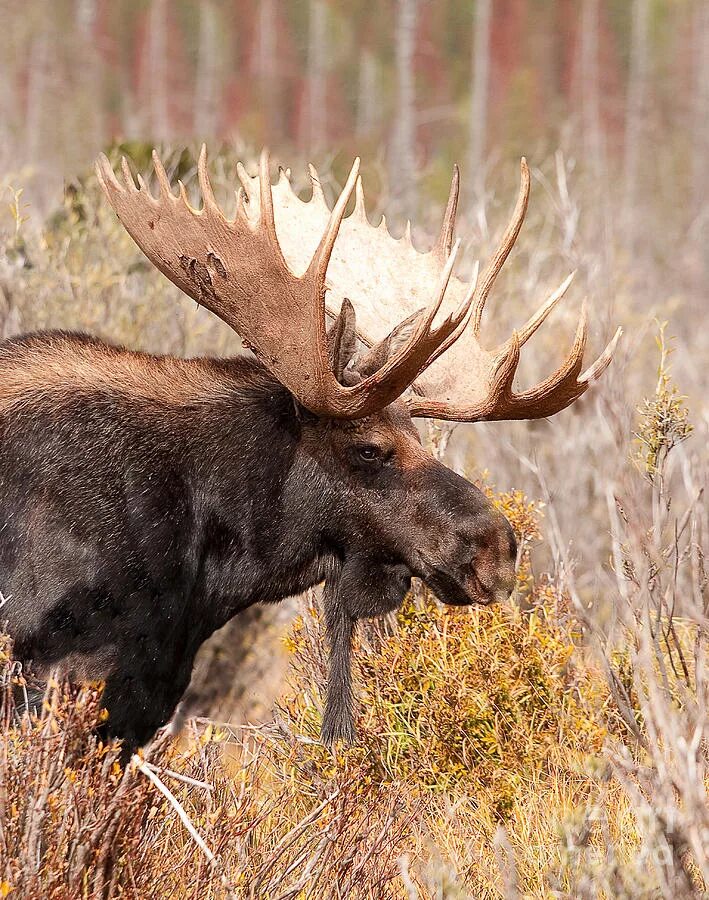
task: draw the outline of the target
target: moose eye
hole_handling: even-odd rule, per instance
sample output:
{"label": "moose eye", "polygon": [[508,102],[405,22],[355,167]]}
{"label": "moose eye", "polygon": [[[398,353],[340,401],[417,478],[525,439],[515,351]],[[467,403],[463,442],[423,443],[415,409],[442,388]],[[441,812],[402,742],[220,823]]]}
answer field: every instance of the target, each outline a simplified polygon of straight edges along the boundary
{"label": "moose eye", "polygon": [[381,454],[379,448],[373,445],[362,445],[357,448],[357,452],[360,458],[366,462],[372,462],[379,459]]}

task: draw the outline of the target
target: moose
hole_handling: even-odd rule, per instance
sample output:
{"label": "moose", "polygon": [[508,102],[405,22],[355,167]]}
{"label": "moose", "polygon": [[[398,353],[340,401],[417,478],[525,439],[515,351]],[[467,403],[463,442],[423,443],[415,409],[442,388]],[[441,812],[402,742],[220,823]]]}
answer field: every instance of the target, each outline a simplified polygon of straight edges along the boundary
{"label": "moose", "polygon": [[[107,735],[120,739],[129,754],[171,718],[189,682],[196,651],[213,632],[253,603],[279,601],[324,581],[323,603],[331,660],[321,738],[327,743],[354,739],[350,661],[355,621],[397,609],[417,576],[447,605],[487,604],[507,598],[514,586],[516,546],[511,526],[480,490],[425,451],[412,420],[420,416],[462,422],[548,417],[575,402],[610,364],[620,330],[592,366],[582,372],[587,330],[585,306],[569,356],[549,378],[519,394],[512,389],[521,349],[565,294],[570,277],[516,333],[492,351],[480,343],[481,318],[487,297],[517,238],[527,207],[531,176],[523,158],[518,200],[499,246],[482,273],[465,284],[453,272],[460,241],[453,242],[460,181],[456,167],[439,238],[428,253],[413,248],[409,229],[399,241],[368,221],[357,159],[333,208],[328,208],[316,170],[311,167],[312,198],[301,201],[284,169],[273,185],[266,151],[254,176],[240,164],[235,216],[228,220],[215,200],[203,146],[197,167],[202,206],[194,209],[182,184],[177,195],[156,152],[151,186],[124,161],[119,175],[103,154],[96,163],[97,178],[119,219],[148,259],[180,289],[236,331],[250,353],[228,359],[155,356],[122,348],[83,334],[47,330],[0,342],[0,588],[7,599],[0,615],[14,642],[15,654],[39,675],[57,669],[73,680],[102,679]],[[344,216],[354,191],[354,211]]]}

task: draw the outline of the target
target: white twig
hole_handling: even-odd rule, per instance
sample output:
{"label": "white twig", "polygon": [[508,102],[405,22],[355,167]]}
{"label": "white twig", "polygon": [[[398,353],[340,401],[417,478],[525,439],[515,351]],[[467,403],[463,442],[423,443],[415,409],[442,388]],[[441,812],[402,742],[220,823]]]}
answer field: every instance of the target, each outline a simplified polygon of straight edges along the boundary
{"label": "white twig", "polygon": [[169,802],[175,810],[187,831],[212,866],[220,871],[221,880],[230,893],[230,897],[234,896],[234,889],[223,870],[221,862],[211,850],[196,829],[182,806],[177,799],[147,763],[135,753],[131,759],[135,767],[147,777]]}
{"label": "white twig", "polygon": [[144,765],[156,774],[166,775],[180,782],[209,791],[213,791],[213,786],[207,782],[195,779],[181,774],[170,769],[158,767],[148,762],[144,761]]}

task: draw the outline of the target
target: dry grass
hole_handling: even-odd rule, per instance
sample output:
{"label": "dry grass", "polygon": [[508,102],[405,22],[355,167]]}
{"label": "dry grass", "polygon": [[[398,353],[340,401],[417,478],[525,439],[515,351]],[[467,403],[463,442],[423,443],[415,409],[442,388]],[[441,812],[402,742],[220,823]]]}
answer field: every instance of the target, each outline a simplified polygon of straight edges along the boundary
{"label": "dry grass", "polygon": [[[410,598],[394,624],[366,628],[357,653],[361,703],[358,746],[333,754],[317,742],[325,668],[319,613],[311,595],[286,639],[293,658],[290,683],[271,725],[230,729],[195,720],[179,743],[164,734],[148,751],[148,762],[120,771],[114,748],[100,746],[89,730],[99,719],[98,692],[51,684],[39,718],[13,718],[13,694],[22,696],[22,678],[4,648],[4,746],[0,769],[0,846],[3,852],[2,885],[21,897],[87,896],[428,897],[568,896],[699,897],[707,879],[706,734],[703,633],[698,624],[638,605],[623,644],[597,646],[572,610],[573,598],[550,581],[525,578],[520,587],[520,604],[485,610],[446,611],[428,597]],[[522,504],[518,518],[529,528],[529,504]]]}
{"label": "dry grass", "polygon": [[[515,526],[522,547],[515,603],[489,610],[444,611],[423,591],[408,600],[398,619],[361,628],[358,654],[359,746],[333,755],[317,743],[325,663],[316,598],[306,598],[285,642],[292,665],[273,722],[235,729],[193,719],[179,742],[165,734],[147,753],[147,761],[120,771],[114,747],[102,747],[89,735],[99,716],[98,690],[51,685],[39,718],[15,717],[13,695],[23,690],[7,644],[2,650],[4,704],[0,756],[0,897],[128,897],[407,898],[568,897],[687,898],[705,895],[709,882],[707,600],[708,513],[703,492],[709,467],[706,380],[699,364],[707,339],[693,324],[691,292],[664,265],[678,248],[662,228],[647,228],[642,267],[627,255],[615,223],[584,224],[578,209],[597,208],[592,187],[559,154],[540,168],[531,221],[484,326],[502,333],[575,266],[581,288],[602,283],[629,335],[619,361],[592,395],[551,422],[430,432],[439,446],[451,438],[448,460],[473,477],[488,465],[499,488],[490,491]],[[21,196],[5,188],[0,269],[6,332],[41,327],[81,327],[149,350],[225,353],[239,344],[222,326],[184,302],[145,263],[86,181],[68,193],[65,205],[41,229],[26,221]],[[524,375],[531,380],[560,355],[558,331],[546,325]],[[473,216],[470,231],[485,252],[507,207],[501,200]],[[230,159],[215,160],[215,181],[225,196]],[[609,332],[610,304],[596,302],[596,321]],[[670,319],[657,354],[653,316]],[[175,153],[172,164],[190,179],[191,157]],[[571,329],[570,312],[558,327]]]}

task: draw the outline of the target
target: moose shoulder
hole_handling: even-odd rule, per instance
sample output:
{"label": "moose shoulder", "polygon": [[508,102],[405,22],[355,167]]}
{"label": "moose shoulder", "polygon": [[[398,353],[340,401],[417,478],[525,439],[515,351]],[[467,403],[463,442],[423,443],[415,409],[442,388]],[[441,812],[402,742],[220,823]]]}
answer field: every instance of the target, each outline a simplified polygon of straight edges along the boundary
{"label": "moose shoulder", "polygon": [[[398,607],[415,574],[449,604],[487,603],[508,596],[514,582],[515,542],[508,522],[475,487],[432,458],[421,446],[411,415],[467,420],[546,416],[574,401],[610,362],[614,341],[588,372],[580,375],[586,329],[583,320],[570,356],[554,375],[526,394],[513,394],[511,385],[521,346],[562,296],[566,282],[514,338],[492,352],[484,350],[476,340],[485,298],[519,231],[530,185],[524,164],[520,198],[500,248],[476,284],[463,285],[451,274],[456,250],[451,241],[458,192],[456,175],[439,243],[430,254],[419,254],[366,223],[356,165],[332,213],[317,192],[307,205],[295,198],[285,177],[272,189],[265,155],[257,179],[240,170],[243,187],[235,221],[227,222],[214,202],[203,152],[198,170],[206,207],[198,213],[172,191],[156,157],[157,200],[143,183],[137,190],[126,165],[121,184],[103,158],[98,175],[121,220],[149,258],[175,283],[237,330],[258,358],[180,360],[131,352],[82,335],[52,331],[0,343],[0,588],[8,599],[2,611],[19,656],[41,674],[57,664],[74,679],[104,678],[109,733],[123,739],[127,751],[145,742],[172,714],[189,681],[196,651],[211,633],[251,603],[279,600],[325,580],[326,621],[332,645],[323,739],[352,738],[350,651],[353,622]],[[464,378],[455,379],[447,360],[461,342],[469,356]],[[408,309],[395,298],[415,296],[422,286],[435,294],[426,310]],[[379,259],[384,274],[366,274],[361,258],[363,240],[375,267]],[[357,185],[356,212],[343,221],[344,207]],[[326,288],[335,323],[325,332]],[[365,312],[362,327],[346,294]],[[356,336],[371,348],[356,354]]]}

